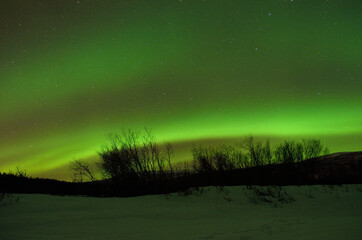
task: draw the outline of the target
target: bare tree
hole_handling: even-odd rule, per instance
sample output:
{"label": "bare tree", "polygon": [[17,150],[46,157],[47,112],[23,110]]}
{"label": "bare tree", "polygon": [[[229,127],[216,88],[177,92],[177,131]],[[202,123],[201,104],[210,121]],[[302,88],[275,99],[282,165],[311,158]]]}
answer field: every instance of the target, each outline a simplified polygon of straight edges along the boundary
{"label": "bare tree", "polygon": [[82,182],[86,180],[93,181],[97,180],[96,179],[94,176],[93,170],[92,169],[88,163],[80,159],[77,159],[70,162],[69,168],[74,171],[73,181],[78,182]]}
{"label": "bare tree", "polygon": [[328,148],[323,146],[320,140],[316,139],[303,139],[302,142],[304,150],[304,159],[308,159],[315,158],[319,157],[323,155],[328,154],[329,151]]}
{"label": "bare tree", "polygon": [[20,165],[21,164],[18,164],[15,169],[15,175],[19,177],[27,177],[27,173],[26,170],[22,169]]}
{"label": "bare tree", "polygon": [[242,143],[242,148],[243,148],[248,151],[247,152],[250,162],[251,166],[259,166],[263,165],[263,150],[262,143],[260,142],[255,141],[254,137],[252,136],[248,136],[246,137],[245,137]]}
{"label": "bare tree", "polygon": [[235,148],[232,146],[224,144],[212,149],[212,157],[215,163],[213,164],[215,165],[217,170],[225,171],[229,171],[235,168],[237,163],[235,153]]}
{"label": "bare tree", "polygon": [[169,167],[171,166],[171,151],[172,147],[170,144],[166,146],[166,151],[161,151],[160,147],[156,142],[155,138],[148,129],[145,129],[145,133],[143,136],[131,130],[123,130],[122,135],[111,135],[110,138],[109,145],[104,148],[99,154],[102,160],[100,166],[104,173],[114,180],[123,182],[142,183],[151,183],[164,174],[165,168],[165,162],[167,159]]}
{"label": "bare tree", "polygon": [[276,147],[275,152],[276,159],[278,163],[282,163],[287,164],[296,162],[295,161],[295,141],[284,141],[284,142],[280,144]]}
{"label": "bare tree", "polygon": [[207,149],[200,146],[193,146],[192,148],[193,160],[194,158],[193,165],[193,169],[198,172],[208,172],[216,170],[216,166],[214,164],[212,153],[212,148]]}
{"label": "bare tree", "polygon": [[171,158],[172,159],[174,155],[173,148],[172,144],[170,142],[166,142],[164,143],[166,150],[165,150],[167,165],[169,172],[170,177],[173,178],[174,176],[174,171],[173,166],[171,162]]}
{"label": "bare tree", "polygon": [[14,172],[11,170],[9,170],[9,174],[12,175],[14,175],[18,177],[28,177],[27,172],[26,170],[22,169],[22,168],[19,163],[15,168]]}
{"label": "bare tree", "polygon": [[270,145],[270,141],[268,138],[263,148],[262,153],[264,161],[268,164],[271,164],[272,162],[272,153]]}

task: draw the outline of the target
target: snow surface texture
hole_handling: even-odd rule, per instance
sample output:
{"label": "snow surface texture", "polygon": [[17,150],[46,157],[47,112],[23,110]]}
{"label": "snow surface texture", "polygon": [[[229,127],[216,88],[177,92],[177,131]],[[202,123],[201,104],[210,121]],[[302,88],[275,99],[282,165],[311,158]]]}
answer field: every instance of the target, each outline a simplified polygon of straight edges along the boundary
{"label": "snow surface texture", "polygon": [[202,188],[203,192],[195,191],[191,196],[180,196],[179,194],[146,196],[130,198],[101,198],[18,194],[4,200],[0,204],[0,240],[13,239],[81,239],[143,239],[236,239],[240,240],[253,239],[326,239],[330,240],[335,239],[362,239],[362,185],[344,185],[342,186],[291,186],[282,188],[296,200],[290,203],[280,203],[274,198],[270,204],[264,201],[258,202],[258,197],[253,190],[249,190],[242,186],[219,188],[214,187]]}

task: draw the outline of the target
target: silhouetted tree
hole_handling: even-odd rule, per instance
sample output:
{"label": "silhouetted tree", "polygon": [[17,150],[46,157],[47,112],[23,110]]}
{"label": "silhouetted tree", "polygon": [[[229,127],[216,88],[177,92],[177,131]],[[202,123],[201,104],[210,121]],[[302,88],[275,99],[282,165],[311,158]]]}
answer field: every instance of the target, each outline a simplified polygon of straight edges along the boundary
{"label": "silhouetted tree", "polygon": [[103,171],[107,175],[113,180],[119,183],[132,184],[154,184],[160,181],[164,181],[170,175],[166,173],[166,161],[169,169],[172,171],[171,159],[172,153],[172,146],[170,143],[166,143],[165,150],[161,150],[160,146],[156,142],[154,137],[149,130],[145,129],[145,133],[143,136],[131,130],[123,130],[122,135],[111,135],[109,138],[109,144],[105,147],[99,153],[101,160],[100,166]]}
{"label": "silhouetted tree", "polygon": [[316,158],[329,153],[329,151],[327,147],[323,146],[320,140],[316,139],[303,139],[302,142],[304,150],[304,159],[307,159]]}
{"label": "silhouetted tree", "polygon": [[95,181],[96,179],[94,176],[93,170],[88,163],[80,159],[76,159],[76,160],[71,161],[69,165],[69,168],[74,172],[73,179],[74,182],[83,182],[84,180]]}
{"label": "silhouetted tree", "polygon": [[301,143],[297,143],[293,140],[294,141],[285,141],[277,146],[274,152],[276,161],[279,163],[291,164],[298,161],[302,161],[303,159],[303,146]]}
{"label": "silhouetted tree", "polygon": [[264,162],[268,164],[272,164],[273,159],[272,152],[270,145],[270,140],[268,139],[265,144],[263,148],[263,151],[262,155],[263,153]]}
{"label": "silhouetted tree", "polygon": [[215,160],[216,169],[220,171],[229,171],[235,168],[236,163],[234,157],[234,150],[232,146],[225,145],[221,145],[213,149],[213,157]]}
{"label": "silhouetted tree", "polygon": [[193,167],[194,171],[201,173],[202,172],[208,172],[213,171],[216,169],[214,165],[214,162],[212,158],[212,150],[210,147],[209,149],[201,147],[202,146],[193,146],[192,149],[192,153],[194,161]]}
{"label": "silhouetted tree", "polygon": [[9,174],[12,174],[19,177],[24,177],[24,178],[28,177],[27,172],[26,170],[22,169],[22,168],[19,163],[15,168],[14,173],[13,171],[9,171]]}
{"label": "silhouetted tree", "polygon": [[249,167],[260,166],[267,164],[270,164],[272,161],[272,154],[269,140],[266,141],[265,145],[260,141],[256,141],[254,137],[252,136],[246,136],[242,142],[241,147],[246,150],[246,153],[249,159],[250,163]]}

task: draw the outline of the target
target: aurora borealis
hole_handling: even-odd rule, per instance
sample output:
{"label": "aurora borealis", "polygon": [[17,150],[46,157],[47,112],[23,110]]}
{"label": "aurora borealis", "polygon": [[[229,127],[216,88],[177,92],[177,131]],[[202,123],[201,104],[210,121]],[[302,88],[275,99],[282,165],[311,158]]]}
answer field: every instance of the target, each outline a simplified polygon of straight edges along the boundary
{"label": "aurora borealis", "polygon": [[31,175],[67,179],[72,177],[66,166],[73,158],[96,159],[97,152],[104,143],[108,133],[119,133],[123,127],[140,130],[144,127],[150,128],[159,141],[167,140],[175,144],[177,160],[186,160],[191,155],[188,148],[192,143],[232,141],[248,134],[271,139],[313,137],[320,138],[333,152],[362,150],[361,78],[362,34],[361,1],[312,1],[290,0],[256,1],[172,0],[106,1],[2,0],[0,7],[0,171],[8,171],[19,165]]}

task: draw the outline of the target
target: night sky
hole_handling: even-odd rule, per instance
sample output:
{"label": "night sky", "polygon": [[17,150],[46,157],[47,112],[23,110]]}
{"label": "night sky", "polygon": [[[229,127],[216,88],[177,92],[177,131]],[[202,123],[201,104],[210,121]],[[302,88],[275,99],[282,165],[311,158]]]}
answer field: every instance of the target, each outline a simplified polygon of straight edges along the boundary
{"label": "night sky", "polygon": [[324,1],[278,0],[268,1],[184,0],[106,1],[0,0],[0,171],[13,170],[18,164],[31,175],[68,180],[72,175],[66,165],[73,159],[94,160],[109,133],[120,133],[122,128],[131,128],[137,131],[149,127],[159,141],[170,140],[176,147],[176,161],[191,159],[191,144],[233,142],[248,134],[277,141],[281,139],[312,137],[319,138],[329,147],[331,152],[362,150],[362,97],[361,93],[362,19],[361,14],[362,2],[358,0]]}

